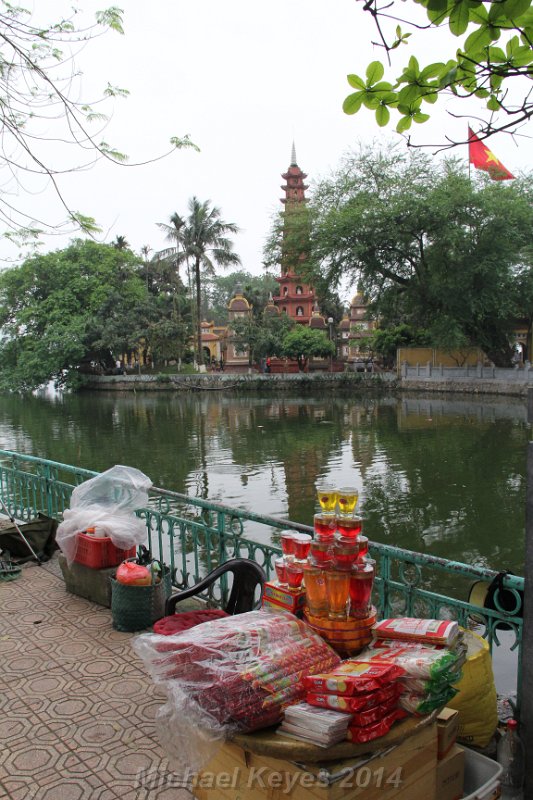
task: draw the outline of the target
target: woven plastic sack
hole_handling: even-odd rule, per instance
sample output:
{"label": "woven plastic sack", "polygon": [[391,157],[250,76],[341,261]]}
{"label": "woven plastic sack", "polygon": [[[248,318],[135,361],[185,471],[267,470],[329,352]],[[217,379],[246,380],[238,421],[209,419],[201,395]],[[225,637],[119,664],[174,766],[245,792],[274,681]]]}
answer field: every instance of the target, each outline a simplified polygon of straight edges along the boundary
{"label": "woven plastic sack", "polygon": [[465,631],[465,639],[468,647],[466,661],[462,668],[463,676],[461,680],[454,685],[459,693],[447,703],[448,707],[459,711],[458,741],[481,748],[487,747],[496,729],[498,723],[497,704],[497,697],[492,667],[492,663],[488,643],[480,636],[470,631]]}
{"label": "woven plastic sack", "polygon": [[112,590],[111,603],[113,626],[116,630],[126,632],[133,632],[145,630],[164,617],[166,600],[172,592],[171,573],[169,567],[163,566],[160,573],[161,577],[160,581],[147,586],[138,586],[123,584],[111,577]]}

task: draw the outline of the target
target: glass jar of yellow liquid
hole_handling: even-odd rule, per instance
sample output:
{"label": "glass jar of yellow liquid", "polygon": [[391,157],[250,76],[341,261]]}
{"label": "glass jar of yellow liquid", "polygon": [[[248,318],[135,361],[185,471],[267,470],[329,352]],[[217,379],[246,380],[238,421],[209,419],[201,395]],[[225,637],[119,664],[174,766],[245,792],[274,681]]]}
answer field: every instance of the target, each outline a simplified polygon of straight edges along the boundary
{"label": "glass jar of yellow liquid", "polygon": [[353,487],[344,487],[336,489],[337,501],[341,515],[353,514],[357,504],[359,495],[357,489]]}
{"label": "glass jar of yellow liquid", "polygon": [[317,486],[317,498],[321,508],[325,512],[330,513],[334,513],[337,503],[337,490],[333,485],[324,483]]}

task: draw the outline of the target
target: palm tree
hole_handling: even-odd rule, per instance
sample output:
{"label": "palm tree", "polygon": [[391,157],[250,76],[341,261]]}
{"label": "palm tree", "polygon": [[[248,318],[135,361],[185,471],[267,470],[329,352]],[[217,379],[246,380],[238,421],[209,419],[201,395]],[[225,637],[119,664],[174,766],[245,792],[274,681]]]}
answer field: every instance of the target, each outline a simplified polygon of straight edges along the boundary
{"label": "palm tree", "polygon": [[112,244],[115,248],[119,250],[123,250],[129,248],[129,244],[125,236],[123,236],[117,235],[115,239]]}
{"label": "palm tree", "polygon": [[194,195],[188,202],[189,215],[184,219],[175,213],[170,218],[170,225],[160,224],[158,226],[167,232],[167,238],[176,242],[175,246],[159,254],[161,258],[172,259],[178,270],[180,264],[185,262],[188,268],[192,265],[195,287],[196,313],[195,318],[197,359],[201,366],[204,362],[201,338],[201,291],[202,269],[205,274],[214,274],[215,263],[223,267],[240,264],[240,258],[233,251],[233,244],[227,237],[227,233],[237,233],[239,229],[234,223],[227,223],[222,220],[220,209],[210,206],[210,201],[200,202]]}

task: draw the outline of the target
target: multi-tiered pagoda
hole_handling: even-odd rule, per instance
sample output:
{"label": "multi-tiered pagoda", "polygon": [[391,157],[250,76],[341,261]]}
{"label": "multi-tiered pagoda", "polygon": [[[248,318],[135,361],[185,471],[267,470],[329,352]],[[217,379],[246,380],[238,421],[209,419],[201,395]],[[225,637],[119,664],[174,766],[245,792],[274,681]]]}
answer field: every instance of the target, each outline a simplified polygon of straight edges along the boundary
{"label": "multi-tiered pagoda", "polygon": [[275,279],[279,285],[279,292],[273,299],[274,304],[281,311],[300,324],[309,324],[312,317],[315,300],[315,294],[313,288],[302,280],[300,273],[307,256],[309,241],[308,214],[306,205],[305,190],[309,187],[303,182],[307,176],[297,165],[295,148],[293,143],[290,165],[286,173],[282,174],[285,183],[282,187],[286,196],[280,200],[284,204],[283,221],[281,267],[281,275]]}

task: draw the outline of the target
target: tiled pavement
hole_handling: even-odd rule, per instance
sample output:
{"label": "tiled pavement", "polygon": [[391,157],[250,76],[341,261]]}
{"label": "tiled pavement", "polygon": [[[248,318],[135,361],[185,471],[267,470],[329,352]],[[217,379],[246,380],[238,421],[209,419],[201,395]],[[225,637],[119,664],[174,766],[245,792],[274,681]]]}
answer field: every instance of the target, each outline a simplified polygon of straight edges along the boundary
{"label": "tiled pavement", "polygon": [[192,795],[186,788],[179,788],[179,777],[173,774],[155,733],[154,718],[162,699],[131,648],[130,640],[134,634],[117,632],[112,628],[110,611],[67,593],[55,566],[51,562],[45,566],[26,565],[19,579],[8,582],[0,581],[0,800],[191,800]]}

